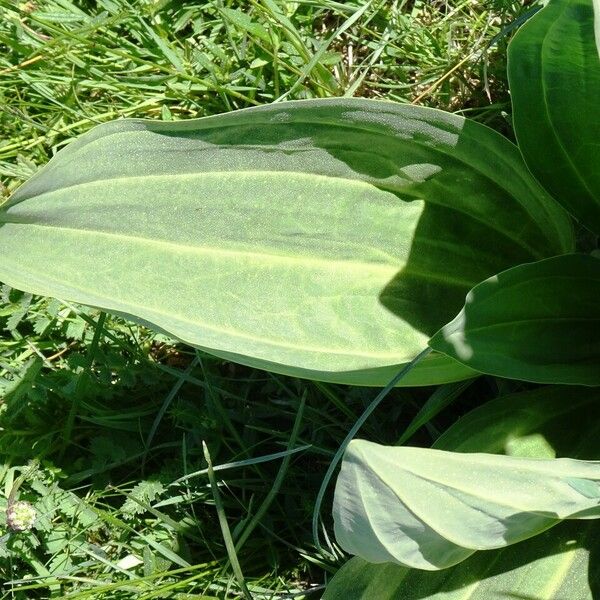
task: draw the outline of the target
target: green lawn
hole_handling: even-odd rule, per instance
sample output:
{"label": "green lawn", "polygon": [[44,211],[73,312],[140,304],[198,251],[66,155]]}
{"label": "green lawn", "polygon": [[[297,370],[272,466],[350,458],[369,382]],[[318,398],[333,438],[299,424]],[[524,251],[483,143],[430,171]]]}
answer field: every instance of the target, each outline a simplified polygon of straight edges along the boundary
{"label": "green lawn", "polygon": [[[123,320],[84,307],[22,293],[4,286],[0,291],[0,516],[12,493],[34,504],[38,518],[32,532],[9,532],[0,517],[0,599],[51,598],[240,598],[240,572],[252,598],[318,598],[326,582],[345,560],[331,542],[327,554],[316,552],[310,530],[315,496],[332,456],[376,390],[302,381],[226,363]],[[158,0],[38,1],[0,0],[0,196],[6,197],[73,138],[101,122],[121,117],[187,119],[281,100],[348,95],[422,104],[466,114],[511,136],[510,109],[505,73],[505,49],[514,23],[528,9],[516,0],[378,1],[288,0]],[[376,441],[395,443],[432,389],[395,390],[363,428],[362,435]],[[456,389],[454,405],[421,428],[411,439],[412,445],[427,445],[450,423],[476,403],[521,385],[484,378]],[[231,535],[239,565],[229,559],[224,536]],[[323,512],[323,527],[331,531],[329,494]],[[213,478],[207,475],[203,441],[215,467]],[[226,517],[230,534],[218,518]]]}

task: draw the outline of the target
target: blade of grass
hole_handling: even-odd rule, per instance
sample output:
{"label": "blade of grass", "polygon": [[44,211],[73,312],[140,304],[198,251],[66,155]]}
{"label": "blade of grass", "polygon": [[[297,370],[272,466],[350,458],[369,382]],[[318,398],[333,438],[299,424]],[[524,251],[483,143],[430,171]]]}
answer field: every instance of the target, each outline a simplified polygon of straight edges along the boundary
{"label": "blade of grass", "polygon": [[230,563],[232,567],[237,582],[246,600],[252,600],[252,597],[246,585],[245,581],[237,555],[235,547],[224,510],[215,476],[209,451],[204,440],[202,444],[204,454],[208,467],[208,475],[222,533]]}
{"label": "blade of grass", "polygon": [[365,410],[353,426],[341,444],[330,464],[324,477],[316,498],[313,514],[312,525],[313,541],[318,551],[324,553],[319,540],[318,526],[321,506],[329,483],[338,464],[342,458],[347,447],[358,431],[376,408],[405,375],[406,375],[423,359],[431,352],[431,348],[426,348],[420,353],[398,373],[376,397]]}
{"label": "blade of grass", "polygon": [[[294,448],[288,448],[287,450],[259,457],[217,465],[212,468],[214,472],[237,468],[245,466],[249,466],[260,463],[272,461],[281,458],[285,458],[311,448],[311,445],[305,445]],[[207,469],[203,469],[186,475],[172,482],[170,485],[177,485],[195,477],[208,474],[209,470]]]}
{"label": "blade of grass", "polygon": [[250,521],[237,540],[234,548],[239,552],[255,528],[259,523],[275,498],[279,492],[281,485],[289,467],[293,450],[298,437],[303,416],[306,399],[306,390],[301,398],[300,403],[290,438],[288,444],[286,454],[281,464],[275,479],[267,495]]}

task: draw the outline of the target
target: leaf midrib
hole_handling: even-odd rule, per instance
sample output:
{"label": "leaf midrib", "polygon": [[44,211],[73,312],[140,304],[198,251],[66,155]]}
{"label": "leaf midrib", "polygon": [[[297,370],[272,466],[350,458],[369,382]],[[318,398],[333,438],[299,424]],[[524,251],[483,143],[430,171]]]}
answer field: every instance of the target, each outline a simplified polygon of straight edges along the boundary
{"label": "leaf midrib", "polygon": [[[330,182],[336,182],[343,181],[345,185],[350,185],[367,190],[376,190],[393,195],[399,202],[408,203],[418,201],[435,206],[439,205],[431,200],[415,196],[369,181],[321,174],[307,173],[300,171],[250,170],[215,171],[132,175],[115,177],[75,183],[46,191],[20,200],[6,207],[6,211],[31,198],[41,198],[47,195],[59,194],[67,190],[78,188],[90,187],[112,181],[118,182],[135,181],[141,179],[158,179],[206,177],[252,177],[258,174],[276,178],[289,179],[289,177],[296,177],[300,179],[319,179]],[[526,240],[514,237],[511,231],[499,228],[474,213],[467,210],[463,207],[447,204],[438,204],[444,208],[479,223],[505,238],[524,250],[532,257],[538,259],[544,256],[543,252],[537,250],[529,245]],[[515,202],[531,217],[525,206],[507,190],[505,190]],[[0,209],[0,223],[9,222]]]}
{"label": "leaf midrib", "polygon": [[84,228],[62,226],[45,223],[38,223],[24,222],[25,226],[64,231],[74,234],[113,238],[130,242],[173,249],[176,254],[189,253],[207,254],[226,257],[247,258],[253,260],[260,260],[268,262],[298,263],[303,264],[325,266],[329,269],[351,268],[350,270],[378,272],[387,277],[393,277],[407,264],[400,261],[395,265],[374,262],[369,263],[353,260],[330,259],[318,257],[309,257],[305,255],[290,255],[234,249],[229,249],[203,245],[196,245],[128,234]]}

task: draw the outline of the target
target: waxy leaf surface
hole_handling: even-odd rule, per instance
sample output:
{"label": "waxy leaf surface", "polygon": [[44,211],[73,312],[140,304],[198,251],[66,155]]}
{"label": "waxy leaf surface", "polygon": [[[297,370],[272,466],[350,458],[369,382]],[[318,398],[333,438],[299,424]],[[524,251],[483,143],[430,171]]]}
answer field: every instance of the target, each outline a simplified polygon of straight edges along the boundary
{"label": "waxy leaf surface", "polygon": [[543,186],[548,190],[585,226],[600,234],[600,0],[551,0],[548,5],[523,25],[509,45],[508,73],[512,99],[515,133],[526,163]]}
{"label": "waxy leaf surface", "polygon": [[[337,99],[284,103],[190,121],[166,123],[125,119],[99,126],[64,149],[0,209],[0,280],[16,288],[95,306],[147,324],[213,354],[245,364],[287,374],[357,384],[382,385],[426,346],[428,338],[458,312],[467,291],[480,281],[510,266],[570,251],[574,243],[568,217],[529,174],[515,146],[486,127],[440,111],[365,100]],[[433,353],[402,381],[408,385],[431,384],[467,378],[475,373],[445,356]]]}
{"label": "waxy leaf surface", "polygon": [[467,296],[464,308],[453,321],[442,328],[430,341],[431,347],[450,356],[479,371],[497,376],[535,382],[592,385],[600,385],[600,259],[588,255],[575,254],[555,257],[515,267],[490,278],[476,286]]}

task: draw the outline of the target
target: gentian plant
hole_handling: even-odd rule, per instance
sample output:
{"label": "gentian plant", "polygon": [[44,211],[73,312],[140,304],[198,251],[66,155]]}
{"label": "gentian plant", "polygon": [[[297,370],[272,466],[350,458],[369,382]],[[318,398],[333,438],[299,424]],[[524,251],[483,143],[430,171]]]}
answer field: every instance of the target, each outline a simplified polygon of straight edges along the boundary
{"label": "gentian plant", "polygon": [[600,0],[553,0],[520,28],[509,48],[509,78],[518,147],[496,132],[466,118],[432,109],[352,98],[281,103],[197,120],[170,122],[125,119],[98,126],[61,151],[0,208],[0,280],[18,289],[83,303],[135,320],[224,359],[289,375],[356,385],[446,386],[484,374],[542,384],[527,392],[494,400],[461,419],[438,439],[434,448],[387,447],[362,440],[349,442],[335,490],[334,516],[337,544],[355,556],[335,577],[325,599],[495,598],[589,598],[598,588],[598,578],[588,567],[589,548],[599,549],[591,524],[560,525],[562,521],[600,517],[600,477],[598,421],[598,387],[600,383],[600,261],[593,251],[600,228],[600,121],[595,117],[600,95]]}

